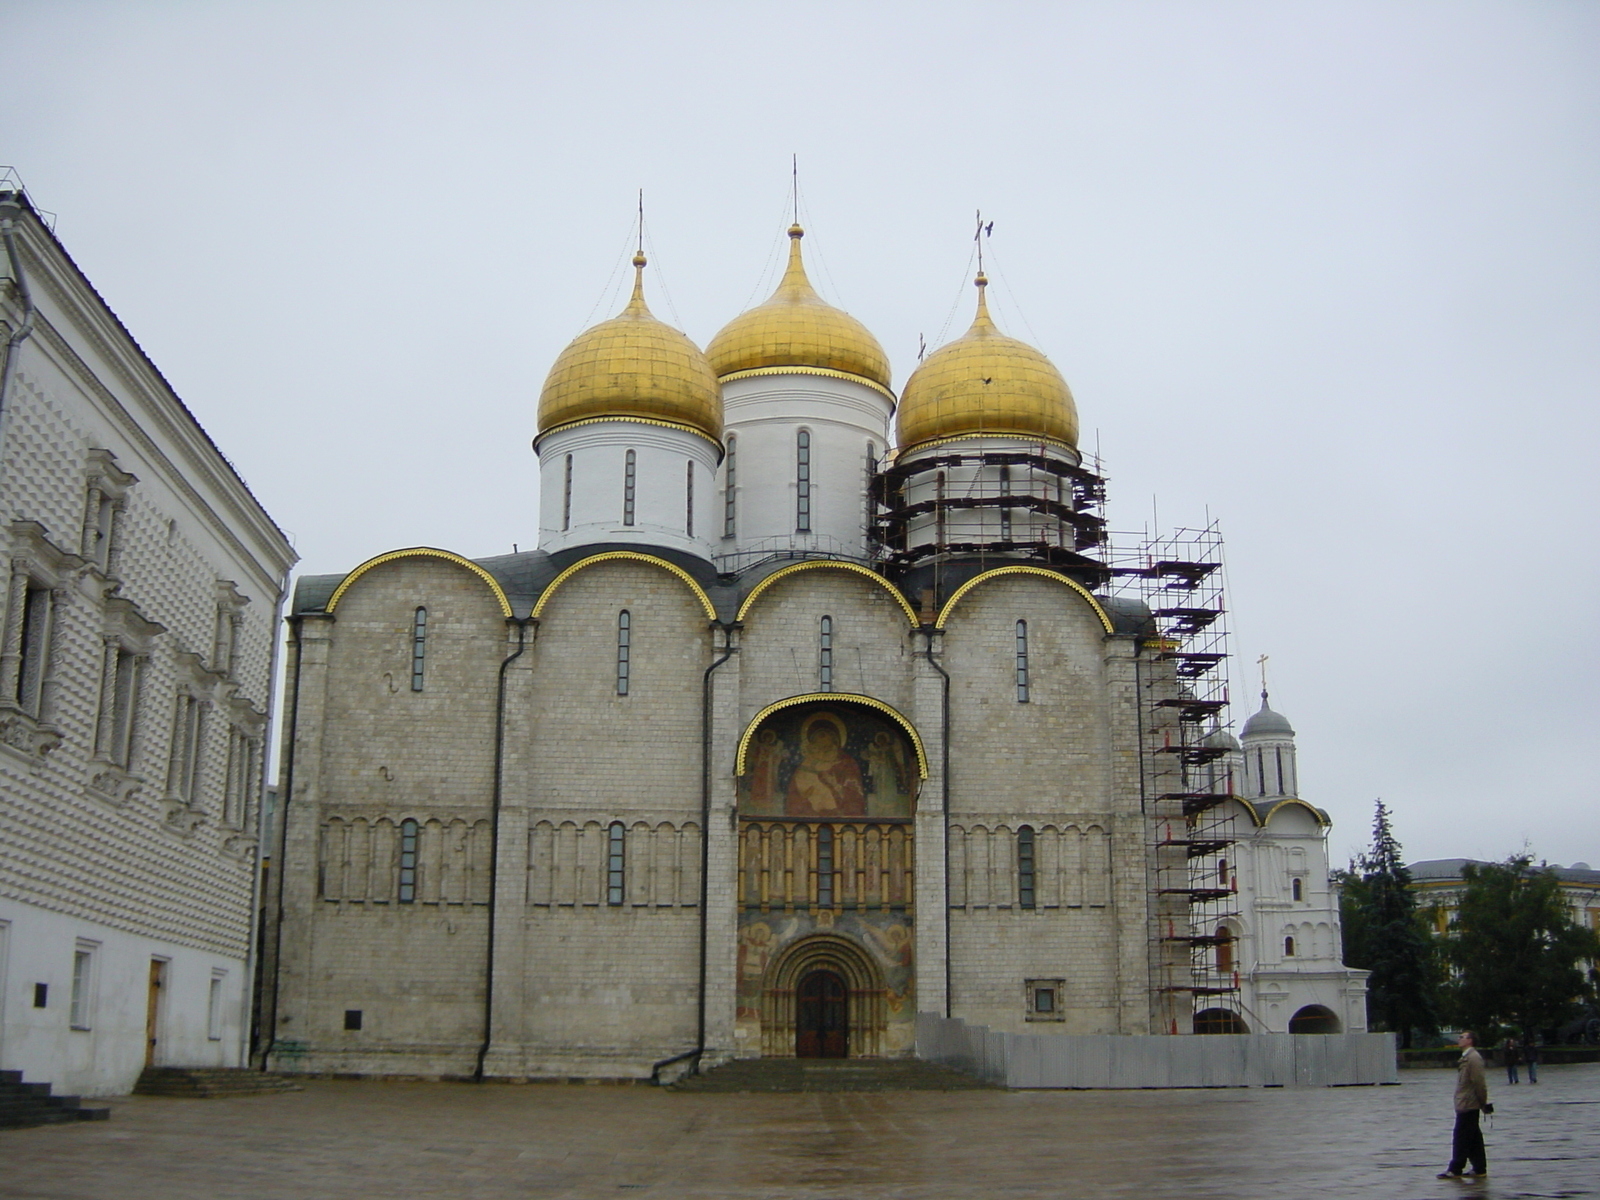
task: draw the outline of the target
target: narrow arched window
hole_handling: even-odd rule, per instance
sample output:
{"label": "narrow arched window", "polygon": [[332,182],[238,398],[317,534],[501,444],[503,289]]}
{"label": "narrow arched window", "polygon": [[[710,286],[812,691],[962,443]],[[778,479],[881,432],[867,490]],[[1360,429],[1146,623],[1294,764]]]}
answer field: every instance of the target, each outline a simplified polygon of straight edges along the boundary
{"label": "narrow arched window", "polygon": [[607,859],[607,903],[612,906],[621,906],[625,899],[625,828],[621,822],[613,822],[608,828]]}
{"label": "narrow arched window", "polygon": [[873,495],[873,487],[877,466],[877,455],[875,443],[870,441],[867,446],[865,480],[865,502],[864,515],[866,528],[870,534],[874,526],[875,506]]}
{"label": "narrow arched window", "polygon": [[1229,867],[1228,860],[1224,858],[1219,860],[1218,867],[1218,882],[1221,887],[1227,887],[1229,880]]}
{"label": "narrow arched window", "polygon": [[1001,466],[999,476],[1002,505],[1000,509],[1000,536],[1003,541],[1010,541],[1012,534],[1012,517],[1011,510],[1007,503],[1011,490],[1011,474],[1009,466]]}
{"label": "narrow arched window", "polygon": [[1277,784],[1277,794],[1282,795],[1288,794],[1285,785],[1285,778],[1282,747],[1274,747]]}
{"label": "narrow arched window", "polygon": [[1227,974],[1233,970],[1233,936],[1231,930],[1226,926],[1218,926],[1215,931],[1216,943],[1216,968],[1219,973]]}
{"label": "narrow arched window", "polygon": [[562,529],[565,531],[570,529],[572,505],[574,462],[573,454],[567,454],[565,458],[564,477]]}
{"label": "narrow arched window", "polygon": [[423,691],[427,618],[427,608],[418,606],[415,610],[413,623],[411,677],[411,690],[418,692]]}
{"label": "narrow arched window", "polygon": [[834,902],[834,833],[832,827],[827,825],[819,825],[816,829],[817,902],[820,907],[831,907]]}
{"label": "narrow arched window", "polygon": [[694,534],[694,464],[691,459],[686,465],[686,535],[692,538]]}
{"label": "narrow arched window", "polygon": [[728,436],[726,449],[724,483],[724,524],[723,537],[732,538],[736,533],[737,439],[733,434]]}
{"label": "narrow arched window", "polygon": [[820,618],[819,633],[819,678],[820,690],[825,691],[831,690],[833,685],[833,624],[831,616],[825,616]]}
{"label": "narrow arched window", "polygon": [[419,829],[417,820],[407,819],[401,822],[398,888],[398,902],[402,904],[414,903],[416,895],[418,845]]}
{"label": "narrow arched window", "polygon": [[797,432],[796,485],[796,532],[807,533],[811,532],[811,434],[804,429]]}
{"label": "narrow arched window", "polygon": [[1016,698],[1019,703],[1028,703],[1030,699],[1030,674],[1027,626],[1025,620],[1017,620],[1015,627],[1015,654]]}
{"label": "narrow arched window", "polygon": [[1292,879],[1291,887],[1293,900],[1298,902],[1303,900],[1303,882],[1301,878],[1296,877]]}
{"label": "narrow arched window", "polygon": [[1018,905],[1024,909],[1032,909],[1036,907],[1035,899],[1036,895],[1035,840],[1034,830],[1029,826],[1023,825],[1017,831],[1016,849],[1017,857]]}
{"label": "narrow arched window", "polygon": [[935,526],[936,546],[942,551],[946,538],[946,524],[945,509],[946,487],[947,480],[945,471],[941,470],[936,472],[935,479]]}
{"label": "narrow arched window", "polygon": [[1284,953],[1285,957],[1293,957],[1296,953],[1295,939],[1291,935],[1284,938]]}
{"label": "narrow arched window", "polygon": [[637,457],[634,450],[630,449],[626,453],[625,460],[624,487],[623,524],[627,526],[635,525]]}
{"label": "narrow arched window", "polygon": [[629,610],[622,610],[619,614],[617,628],[616,693],[624,696],[629,694],[631,658],[631,616]]}

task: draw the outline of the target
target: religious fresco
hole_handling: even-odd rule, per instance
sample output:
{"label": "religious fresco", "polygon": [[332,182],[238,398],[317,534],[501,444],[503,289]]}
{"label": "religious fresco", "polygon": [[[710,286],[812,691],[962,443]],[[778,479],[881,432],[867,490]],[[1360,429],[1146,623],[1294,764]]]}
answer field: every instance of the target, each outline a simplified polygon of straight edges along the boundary
{"label": "religious fresco", "polygon": [[790,817],[910,817],[919,782],[915,750],[902,728],[887,715],[865,706],[821,703],[781,710],[764,721],[747,750],[745,775],[740,779],[740,814],[744,816]]}
{"label": "religious fresco", "polygon": [[775,963],[793,943],[819,932],[847,937],[867,950],[883,982],[886,1024],[883,1052],[894,1053],[909,1050],[915,1041],[914,936],[910,918],[902,913],[847,912],[840,915],[826,910],[819,912],[767,913],[745,912],[740,915],[736,975],[736,1038],[741,1051],[754,1051],[760,1046],[763,996]]}

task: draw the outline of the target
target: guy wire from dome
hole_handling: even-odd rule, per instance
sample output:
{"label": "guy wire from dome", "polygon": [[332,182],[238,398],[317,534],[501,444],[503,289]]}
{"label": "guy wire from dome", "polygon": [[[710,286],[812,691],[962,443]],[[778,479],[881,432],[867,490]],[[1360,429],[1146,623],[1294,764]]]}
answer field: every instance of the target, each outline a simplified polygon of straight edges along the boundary
{"label": "guy wire from dome", "polygon": [[721,446],[722,414],[720,388],[704,355],[685,334],[654,317],[644,300],[643,273],[648,261],[643,251],[641,218],[640,247],[633,257],[635,280],[631,297],[620,314],[581,333],[559,354],[544,383],[538,406],[538,441],[557,428],[607,419],[638,420],[686,428]]}
{"label": "guy wire from dome", "polygon": [[747,372],[767,374],[802,373],[812,370],[855,378],[889,394],[891,375],[888,359],[879,342],[858,320],[823,300],[808,280],[801,251],[804,230],[797,222],[789,227],[790,248],[787,269],[770,299],[732,319],[711,341],[705,354],[717,376],[725,381]]}
{"label": "guy wire from dome", "polygon": [[969,437],[1016,437],[1046,440],[1077,448],[1078,418],[1070,389],[1054,364],[1037,348],[1001,333],[990,315],[986,299],[987,277],[981,269],[973,282],[979,291],[974,322],[964,335],[929,354],[905,383],[896,420],[898,444],[904,452],[928,443]]}

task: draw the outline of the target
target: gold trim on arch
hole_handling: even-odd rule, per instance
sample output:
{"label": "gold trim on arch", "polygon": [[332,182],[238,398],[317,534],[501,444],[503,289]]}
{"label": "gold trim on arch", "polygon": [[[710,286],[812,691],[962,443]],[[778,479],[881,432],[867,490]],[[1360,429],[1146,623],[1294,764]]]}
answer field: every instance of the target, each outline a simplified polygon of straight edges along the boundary
{"label": "gold trim on arch", "polygon": [[829,368],[802,366],[777,366],[738,370],[719,377],[719,383],[725,383],[746,378],[785,375],[811,375],[842,380],[859,384],[883,395],[893,404],[897,403],[895,395],[890,389],[874,380],[852,373]]}
{"label": "gold trim on arch", "polygon": [[1107,634],[1115,632],[1113,624],[1103,608],[1091,593],[1080,584],[1056,572],[1033,566],[1015,564],[996,568],[986,571],[963,584],[949,599],[942,608],[935,624],[936,629],[943,630],[955,606],[975,587],[997,577],[1009,575],[1026,575],[1042,577],[1066,585],[1090,604]]}
{"label": "gold trim on arch", "polygon": [[508,618],[514,616],[511,603],[496,579],[483,567],[453,552],[427,547],[414,547],[385,553],[368,560],[347,574],[335,590],[323,610],[331,616],[344,594],[360,577],[373,568],[401,559],[413,557],[428,557],[441,559],[465,568],[488,584],[499,604],[503,615]]}
{"label": "gold trim on arch", "polygon": [[769,586],[786,577],[801,571],[825,568],[840,569],[867,577],[884,587],[899,603],[913,629],[918,625],[917,614],[903,594],[881,575],[859,564],[831,559],[814,559],[788,565],[763,578],[752,590],[740,605],[736,619],[742,622],[755,602]]}
{"label": "gold trim on arch", "polygon": [[624,422],[678,430],[696,435],[717,447],[720,461],[724,451],[723,443],[717,438],[713,437],[704,430],[690,424],[640,416],[625,415],[582,418],[560,423],[539,432],[532,441],[532,447],[537,451],[540,442],[555,432],[586,425],[611,422]]}
{"label": "gold trim on arch", "polygon": [[795,696],[767,705],[749,722],[738,743],[735,774],[742,777],[746,772],[746,762],[748,746],[763,721],[772,714],[787,708],[815,702],[835,702],[857,704],[872,708],[890,717],[904,729],[911,740],[917,756],[920,779],[927,780],[929,772],[927,756],[921,737],[912,723],[896,709],[884,702],[865,695],[841,692],[819,692]]}
{"label": "gold trim on arch", "polygon": [[1296,797],[1277,798],[1273,802],[1273,809],[1263,819],[1250,799],[1239,796],[1232,797],[1245,806],[1254,824],[1258,827],[1264,827],[1269,824],[1273,817],[1287,805],[1291,803],[1307,809],[1320,827],[1331,827],[1331,820],[1312,805]]}
{"label": "gold trim on arch", "polygon": [[648,563],[663,568],[686,584],[699,600],[709,621],[715,621],[717,617],[715,606],[700,584],[684,569],[662,558],[642,552],[618,550],[599,553],[584,558],[566,568],[544,589],[530,615],[534,618],[539,618],[550,599],[567,580],[586,567],[605,561],[632,561]]}

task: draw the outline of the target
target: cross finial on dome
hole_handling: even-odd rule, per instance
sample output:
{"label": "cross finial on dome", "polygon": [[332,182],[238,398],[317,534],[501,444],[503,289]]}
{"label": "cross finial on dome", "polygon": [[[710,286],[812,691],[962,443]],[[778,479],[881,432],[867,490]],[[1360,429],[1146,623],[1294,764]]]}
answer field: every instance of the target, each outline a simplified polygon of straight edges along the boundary
{"label": "cross finial on dome", "polygon": [[1266,666],[1269,656],[1265,654],[1261,654],[1257,660],[1261,678],[1261,696],[1263,709],[1267,707],[1268,697],[1268,691],[1266,670]]}

